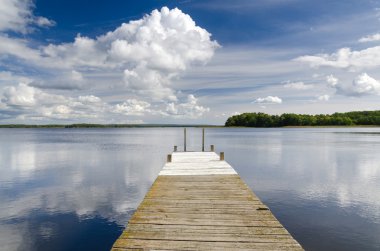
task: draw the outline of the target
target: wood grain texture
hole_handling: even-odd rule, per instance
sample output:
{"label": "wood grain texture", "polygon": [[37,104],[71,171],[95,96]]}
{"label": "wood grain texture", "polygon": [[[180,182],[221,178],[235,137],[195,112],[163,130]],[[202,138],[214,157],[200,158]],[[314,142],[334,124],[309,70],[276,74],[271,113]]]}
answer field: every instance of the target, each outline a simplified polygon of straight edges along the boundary
{"label": "wood grain texture", "polygon": [[219,160],[219,156],[212,152],[173,152],[171,163],[167,163],[130,220],[126,229],[116,241],[112,247],[112,251],[142,250],[304,250],[300,246],[269,210],[239,177],[236,172],[227,162]]}

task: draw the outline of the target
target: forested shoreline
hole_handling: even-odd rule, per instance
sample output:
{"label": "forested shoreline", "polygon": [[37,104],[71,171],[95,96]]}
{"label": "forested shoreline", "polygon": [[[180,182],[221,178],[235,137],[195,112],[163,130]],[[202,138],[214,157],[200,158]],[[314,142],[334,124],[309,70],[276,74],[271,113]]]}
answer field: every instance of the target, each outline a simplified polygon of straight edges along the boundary
{"label": "forested shoreline", "polygon": [[281,115],[271,115],[264,113],[245,113],[229,117],[225,123],[226,127],[236,126],[253,127],[273,127],[296,126],[356,126],[354,125],[380,126],[380,111],[353,111],[353,112],[313,115],[303,114],[285,113]]}

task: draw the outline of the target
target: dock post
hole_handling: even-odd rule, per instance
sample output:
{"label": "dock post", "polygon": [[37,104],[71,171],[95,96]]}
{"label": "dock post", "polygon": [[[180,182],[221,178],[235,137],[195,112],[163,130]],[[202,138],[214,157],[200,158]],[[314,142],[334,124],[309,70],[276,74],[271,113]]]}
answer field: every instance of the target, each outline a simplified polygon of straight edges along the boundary
{"label": "dock post", "polygon": [[214,152],[214,145],[210,145],[210,151],[213,152]]}
{"label": "dock post", "polygon": [[204,152],[205,138],[205,130],[206,129],[202,128],[202,152]]}
{"label": "dock post", "polygon": [[167,161],[168,163],[172,162],[172,156],[173,155],[169,154],[167,156]]}
{"label": "dock post", "polygon": [[221,161],[224,160],[224,152],[220,152],[220,159]]}
{"label": "dock post", "polygon": [[177,146],[174,146],[174,152],[177,152]]}
{"label": "dock post", "polygon": [[184,152],[186,152],[186,128],[184,128]]}

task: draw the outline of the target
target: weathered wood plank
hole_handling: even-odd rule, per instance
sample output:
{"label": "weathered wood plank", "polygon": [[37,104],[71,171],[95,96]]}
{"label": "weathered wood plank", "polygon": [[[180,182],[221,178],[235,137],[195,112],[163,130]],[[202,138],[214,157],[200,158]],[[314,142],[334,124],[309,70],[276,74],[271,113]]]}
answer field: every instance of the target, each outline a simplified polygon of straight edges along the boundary
{"label": "weathered wood plank", "polygon": [[198,153],[194,152],[179,153],[172,153],[172,163],[167,163],[130,220],[127,228],[114,244],[112,251],[143,250],[303,250],[302,248],[279,222],[270,211],[256,196],[240,178],[232,167],[226,161],[220,161],[218,156],[211,152]]}
{"label": "weathered wood plank", "polygon": [[190,200],[173,200],[169,198],[163,198],[162,200],[154,199],[146,199],[141,203],[139,208],[148,206],[165,207],[172,207],[181,208],[185,207],[190,208],[246,208],[250,210],[257,209],[265,206],[261,201],[251,200],[253,201],[245,200],[246,201],[240,200],[236,200],[224,201],[221,199],[216,199],[211,200],[204,199],[188,201]]}
{"label": "weathered wood plank", "polygon": [[242,199],[238,198],[231,200],[225,200],[222,198],[190,198],[182,198],[180,197],[175,199],[162,197],[163,198],[148,198],[144,199],[144,202],[149,203],[149,202],[154,203],[173,203],[192,204],[196,203],[200,204],[205,203],[210,203],[210,205],[224,204],[225,205],[251,205],[259,201],[252,198],[248,198]]}
{"label": "weathered wood plank", "polygon": [[143,230],[148,232],[151,231],[162,231],[171,232],[194,233],[192,232],[207,234],[207,233],[214,234],[222,234],[220,233],[229,234],[248,234],[263,235],[268,234],[268,235],[272,234],[277,235],[284,234],[288,234],[287,230],[282,227],[259,227],[237,226],[233,227],[229,226],[228,227],[224,226],[203,226],[197,225],[193,226],[189,225],[172,225],[164,224],[166,225],[146,224],[128,224],[128,230],[133,231],[139,231]]}
{"label": "weathered wood plank", "polygon": [[217,208],[199,208],[195,207],[193,208],[185,207],[181,208],[163,207],[142,207],[137,211],[139,212],[162,213],[168,214],[172,213],[193,214],[199,214],[206,215],[210,214],[219,215],[230,215],[230,214],[239,216],[240,217],[246,215],[254,217],[258,217],[262,215],[272,215],[270,211],[268,210],[259,210],[253,209],[255,210],[244,208],[221,208],[223,209]]}
{"label": "weathered wood plank", "polygon": [[260,219],[262,221],[276,221],[276,219],[271,213],[267,211],[264,213],[255,213],[245,214],[244,217],[240,214],[235,214],[211,213],[205,214],[207,213],[180,212],[182,211],[176,212],[167,212],[153,211],[137,210],[131,219],[177,219],[177,218],[184,219],[196,219],[219,220],[241,220],[242,218],[246,221],[252,221]]}
{"label": "weathered wood plank", "polygon": [[272,221],[266,220],[268,221],[259,220],[255,221],[245,220],[244,219],[240,220],[215,220],[211,219],[209,220],[201,219],[167,218],[160,218],[156,219],[146,218],[140,217],[142,218],[132,218],[128,223],[143,224],[159,224],[182,225],[191,225],[214,226],[238,226],[269,227],[278,226],[276,227],[283,226],[279,222],[274,220]]}
{"label": "weathered wood plank", "polygon": [[198,241],[221,242],[236,242],[269,243],[293,243],[294,245],[294,240],[288,234],[280,235],[266,235],[244,234],[240,233],[236,234],[227,234],[223,233],[219,234],[207,234],[203,233],[191,232],[192,233],[184,232],[168,232],[162,231],[158,232],[142,231],[133,231],[129,231],[124,233],[120,236],[120,239],[138,239],[161,240],[191,241]]}
{"label": "weathered wood plank", "polygon": [[172,250],[221,250],[225,249],[234,250],[303,250],[298,243],[282,243],[274,242],[265,243],[243,242],[222,242],[190,241],[164,240],[135,239],[118,239],[113,246],[116,248],[144,248],[144,250],[155,250],[159,249]]}

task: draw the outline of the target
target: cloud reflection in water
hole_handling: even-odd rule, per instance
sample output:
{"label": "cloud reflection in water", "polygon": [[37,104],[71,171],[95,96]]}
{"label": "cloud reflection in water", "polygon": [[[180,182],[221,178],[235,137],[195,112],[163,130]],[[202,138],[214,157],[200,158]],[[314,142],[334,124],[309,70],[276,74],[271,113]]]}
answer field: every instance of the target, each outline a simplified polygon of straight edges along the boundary
{"label": "cloud reflection in water", "polygon": [[[0,200],[0,244],[10,250],[38,250],[43,246],[45,250],[56,250],[57,244],[61,245],[61,250],[85,250],[74,243],[93,242],[92,250],[102,250],[110,247],[156,177],[173,145],[182,146],[182,128],[151,129],[41,129],[0,129]],[[206,145],[214,144],[217,151],[225,151],[227,160],[233,165],[248,184],[271,209],[276,216],[307,250],[376,250],[380,245],[380,175],[380,130],[376,128],[313,128],[305,129],[295,128],[269,129],[220,128],[206,130]],[[200,150],[201,129],[188,129],[188,149]]]}

